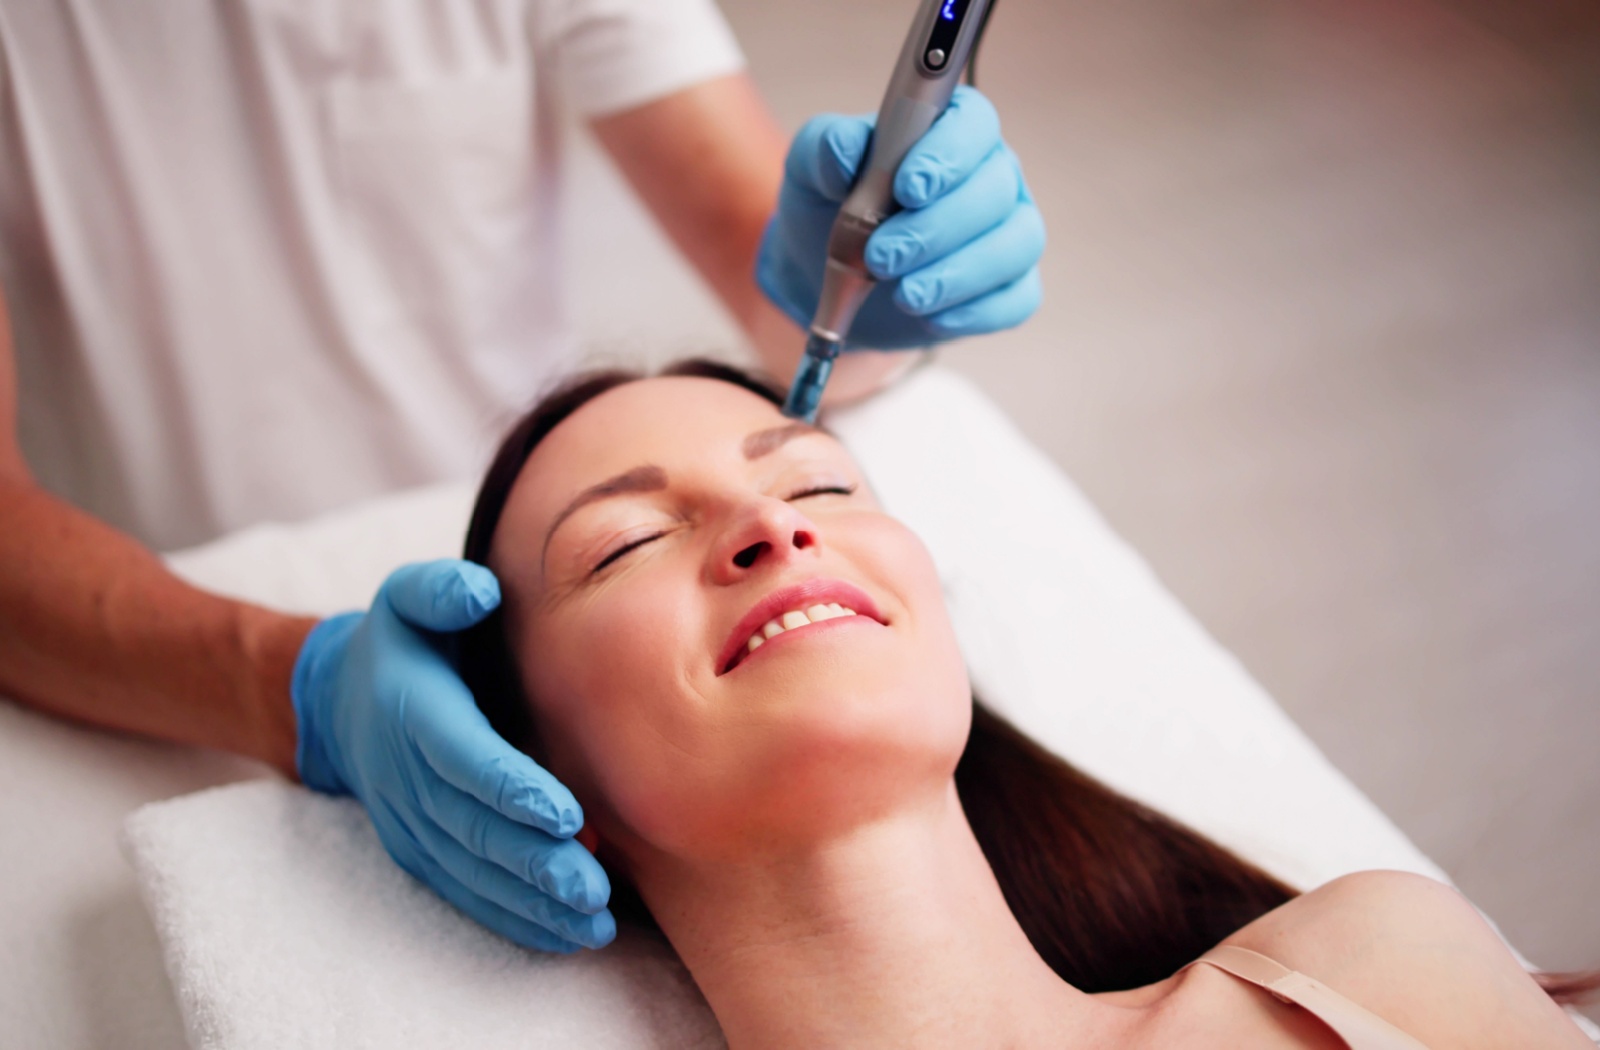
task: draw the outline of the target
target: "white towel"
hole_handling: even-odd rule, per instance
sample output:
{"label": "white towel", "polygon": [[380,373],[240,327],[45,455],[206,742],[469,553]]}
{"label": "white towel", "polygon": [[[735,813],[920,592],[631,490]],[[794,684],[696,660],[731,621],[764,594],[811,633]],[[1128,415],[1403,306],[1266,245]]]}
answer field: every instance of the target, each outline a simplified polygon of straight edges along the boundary
{"label": "white towel", "polygon": [[527,952],[464,919],[389,860],[358,803],[328,798],[276,780],[214,789],[144,808],[127,820],[122,844],[135,865],[148,908],[163,936],[167,967],[177,991],[191,1047],[236,1050],[387,1047],[426,1048],[686,1048],[724,1046],[715,1021],[688,975],[664,942],[631,930],[602,952],[560,958]]}
{"label": "white towel", "polygon": [[[930,368],[859,410],[834,421],[888,506],[924,537],[940,569],[965,655],[985,699],[1041,741],[1112,785],[1177,817],[1301,887],[1373,866],[1441,873],[1327,761],[1227,653],[1215,644],[1103,522],[1073,486],[972,387],[950,373]],[[261,1047],[564,1047],[717,1045],[716,1029],[680,967],[657,945],[626,937],[602,952],[557,960],[523,952],[480,930],[413,883],[385,858],[359,808],[278,783],[243,785],[148,807],[130,820],[125,841],[156,922],[194,1047],[234,1050]],[[265,530],[174,561],[174,567],[207,587],[315,611],[364,602],[394,558],[449,554],[463,531],[470,493],[461,489],[390,501],[318,528]]]}

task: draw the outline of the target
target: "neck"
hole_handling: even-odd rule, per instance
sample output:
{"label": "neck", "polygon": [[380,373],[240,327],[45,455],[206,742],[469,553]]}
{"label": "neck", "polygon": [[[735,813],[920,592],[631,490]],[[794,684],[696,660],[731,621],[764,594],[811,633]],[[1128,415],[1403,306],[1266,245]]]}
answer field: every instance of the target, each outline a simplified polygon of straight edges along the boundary
{"label": "neck", "polygon": [[1106,1010],[1058,978],[1036,953],[1012,915],[966,820],[952,784],[928,805],[795,851],[730,864],[700,865],[658,858],[635,872],[641,893],[704,993],[734,1050],[746,1047],[993,1046],[1064,1045],[1066,1036],[1103,1032]]}

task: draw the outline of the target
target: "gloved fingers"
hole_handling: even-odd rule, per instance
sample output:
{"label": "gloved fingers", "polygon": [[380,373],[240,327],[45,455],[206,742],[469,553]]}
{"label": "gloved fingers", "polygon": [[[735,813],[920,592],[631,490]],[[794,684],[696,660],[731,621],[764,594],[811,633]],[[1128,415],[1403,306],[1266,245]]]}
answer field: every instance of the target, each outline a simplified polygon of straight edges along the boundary
{"label": "gloved fingers", "polygon": [[1017,326],[1029,318],[1036,310],[1041,299],[1041,282],[1036,267],[1018,280],[979,298],[934,315],[926,320],[930,327],[945,339],[990,333]]}
{"label": "gloved fingers", "polygon": [[[405,711],[407,734],[430,767],[442,780],[512,820],[529,825],[557,838],[569,838],[583,825],[582,809],[569,790],[544,768],[506,742],[494,729],[476,706],[464,684],[455,679],[448,703],[411,703]],[[433,687],[446,687],[446,683],[430,682]]]}
{"label": "gloved fingers", "polygon": [[796,135],[786,158],[785,173],[788,182],[817,198],[835,203],[841,202],[848,193],[871,137],[874,120],[870,118],[827,114],[811,118]]}
{"label": "gloved fingers", "polygon": [[782,209],[768,222],[757,258],[755,277],[758,285],[771,301],[803,331],[809,325],[810,317],[806,306],[791,291],[806,287],[807,281],[800,265],[790,253],[778,250],[776,244],[784,235],[781,225]]}
{"label": "gloved fingers", "polygon": [[1045,244],[1043,221],[1035,205],[1020,202],[1003,223],[946,256],[903,277],[894,294],[895,303],[911,314],[926,317],[993,292],[1020,279],[1037,265]]}
{"label": "gloved fingers", "polygon": [[459,631],[479,622],[499,605],[501,597],[498,582],[491,571],[481,565],[458,559],[440,559],[435,561],[405,565],[393,572],[382,585],[379,595],[401,618],[414,627],[429,631],[444,632]]}
{"label": "gloved fingers", "polygon": [[956,89],[947,108],[902,160],[894,178],[893,193],[902,207],[913,209],[924,207],[967,179],[1002,142],[999,117],[993,105],[975,88],[962,84]]}
{"label": "gloved fingers", "polygon": [[386,850],[402,869],[474,920],[518,944],[539,950],[568,954],[575,952],[581,947],[522,916],[516,914],[473,892],[450,874],[429,853],[389,803],[378,799],[368,803],[368,812]]}
{"label": "gloved fingers", "polygon": [[571,839],[559,839],[509,819],[472,797],[446,784],[438,784],[422,793],[424,808],[443,831],[476,856],[492,862],[577,912],[593,914],[605,908],[610,896],[610,882],[600,864],[584,846]]}
{"label": "gloved fingers", "polygon": [[1019,206],[1022,188],[1020,172],[1010,152],[999,147],[970,176],[924,208],[901,211],[887,220],[873,233],[866,246],[863,259],[879,280],[897,278],[938,260],[1002,224]]}
{"label": "gloved fingers", "polygon": [[438,884],[429,878],[429,883],[469,914],[478,917],[444,890],[453,883],[472,897],[481,899],[512,916],[534,923],[563,940],[593,948],[603,947],[616,937],[615,919],[608,910],[585,914],[575,911],[513,875],[498,865],[474,855],[440,828],[424,823],[411,828],[428,856],[423,858],[436,866],[443,877]]}
{"label": "gloved fingers", "polygon": [[445,900],[473,920],[513,942],[528,948],[558,954],[575,954],[583,947],[522,916],[515,913],[473,892],[447,872],[437,862],[420,853],[401,862],[401,866]]}

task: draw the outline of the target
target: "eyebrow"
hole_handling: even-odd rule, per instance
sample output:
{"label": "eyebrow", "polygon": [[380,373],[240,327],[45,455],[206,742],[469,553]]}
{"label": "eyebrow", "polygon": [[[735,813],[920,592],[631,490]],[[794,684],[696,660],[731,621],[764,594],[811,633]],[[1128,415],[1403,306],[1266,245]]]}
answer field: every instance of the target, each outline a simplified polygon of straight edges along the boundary
{"label": "eyebrow", "polygon": [[541,551],[541,566],[544,561],[553,535],[557,528],[576,511],[593,502],[620,495],[662,490],[667,486],[668,480],[664,468],[651,464],[646,464],[629,470],[585,489],[566,505],[556,517],[547,531]]}
{"label": "eyebrow", "polygon": [[[597,501],[621,495],[657,491],[667,488],[668,480],[665,469],[653,464],[645,464],[586,488],[567,504],[555,518],[547,531],[541,551],[541,566],[545,559],[553,534],[562,523],[582,507]],[[751,433],[742,442],[741,449],[745,459],[754,460],[770,454],[795,437],[824,433],[814,426],[800,422],[788,424]]]}
{"label": "eyebrow", "polygon": [[795,438],[821,432],[817,427],[801,422],[794,422],[786,425],[754,432],[747,436],[742,443],[742,453],[747,460],[754,460],[771,453],[787,442]]}

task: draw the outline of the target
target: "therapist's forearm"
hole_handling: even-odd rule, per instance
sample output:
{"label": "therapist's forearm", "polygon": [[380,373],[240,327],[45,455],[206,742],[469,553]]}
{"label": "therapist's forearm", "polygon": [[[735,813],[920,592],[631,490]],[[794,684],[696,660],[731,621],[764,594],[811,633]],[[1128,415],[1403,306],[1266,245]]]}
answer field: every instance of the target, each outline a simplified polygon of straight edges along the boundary
{"label": "therapist's forearm", "polygon": [[0,693],[54,715],[99,727],[221,749],[259,759],[293,776],[296,728],[288,682],[300,647],[315,620],[280,614],[199,591],[173,576],[156,556],[132,539],[45,492],[16,469],[0,471]]}
{"label": "therapist's forearm", "polygon": [[[749,77],[741,73],[704,82],[634,109],[597,119],[593,126],[600,141],[676,246],[691,262],[742,327],[764,369],[787,382],[803,354],[804,333],[766,298],[754,280],[755,261],[767,221],[775,210],[788,141]],[[882,388],[921,356],[915,353],[852,352],[837,361],[825,398],[827,404],[849,403]]]}

